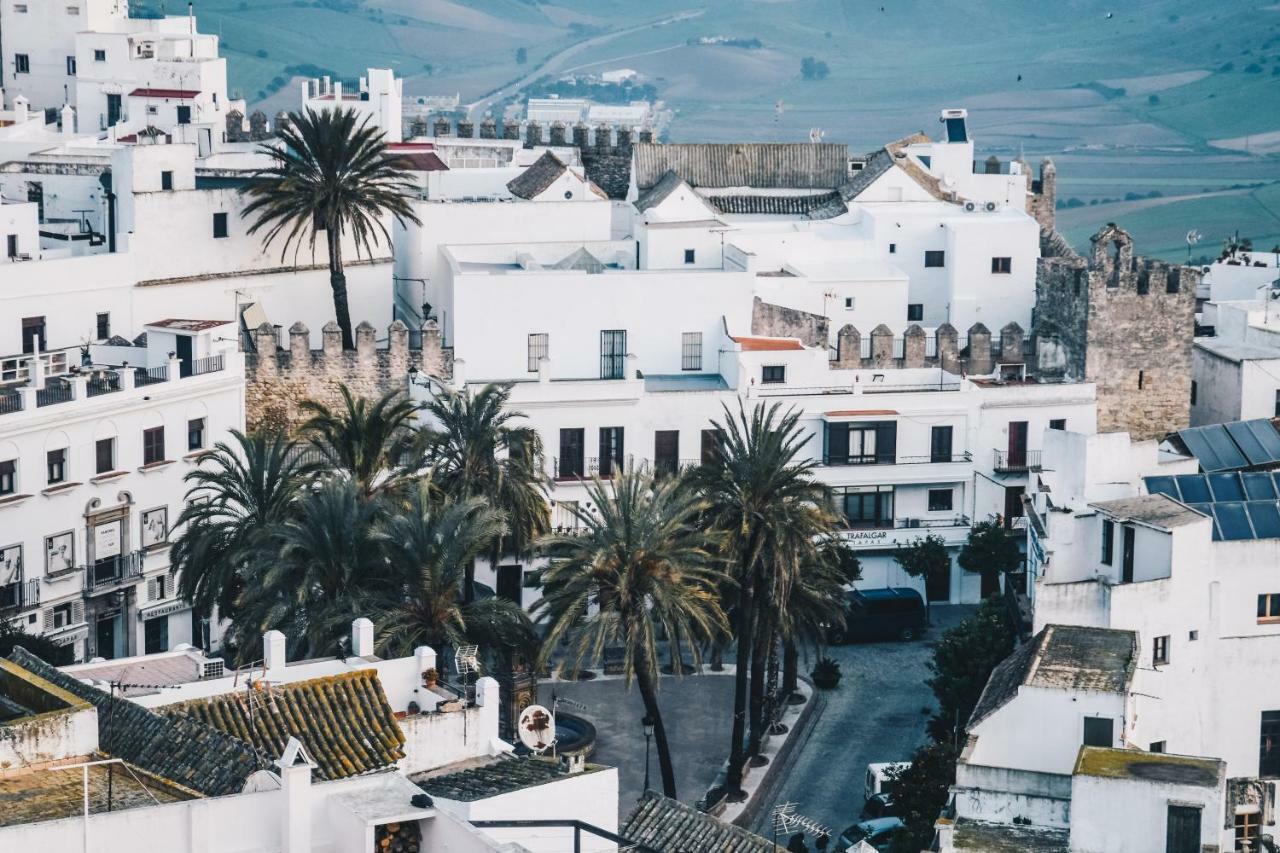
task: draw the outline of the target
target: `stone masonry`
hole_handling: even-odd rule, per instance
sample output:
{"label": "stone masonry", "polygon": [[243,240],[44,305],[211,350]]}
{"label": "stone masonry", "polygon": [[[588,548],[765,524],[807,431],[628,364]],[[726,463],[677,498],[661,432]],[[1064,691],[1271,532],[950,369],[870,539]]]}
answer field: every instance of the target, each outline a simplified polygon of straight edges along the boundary
{"label": "stone masonry", "polygon": [[332,320],[322,329],[323,349],[310,350],[310,333],[306,326],[296,322],[289,330],[289,349],[280,349],[274,327],[267,323],[252,332],[256,352],[246,354],[246,423],[249,431],[262,428],[292,430],[305,419],[297,405],[308,398],[332,407],[341,405],[340,386],[346,385],[355,395],[373,399],[392,390],[406,390],[410,368],[444,380],[452,373],[452,349],[442,347],[439,326],[432,320],[423,327],[421,348],[411,348],[408,327],[398,319],[389,326],[387,348],[379,348],[374,327],[365,321],[355,328],[355,351],[341,349],[341,330]]}
{"label": "stone masonry", "polygon": [[1035,320],[1033,326],[1035,345],[1034,373],[1041,379],[1093,382],[1097,386],[1098,430],[1103,432],[1128,431],[1134,440],[1158,439],[1189,425],[1191,364],[1196,288],[1202,275],[1197,269],[1134,256],[1131,235],[1114,224],[1109,224],[1092,237],[1091,257],[1083,258],[1057,239],[1045,243],[1059,253],[1042,257],[1038,263]]}

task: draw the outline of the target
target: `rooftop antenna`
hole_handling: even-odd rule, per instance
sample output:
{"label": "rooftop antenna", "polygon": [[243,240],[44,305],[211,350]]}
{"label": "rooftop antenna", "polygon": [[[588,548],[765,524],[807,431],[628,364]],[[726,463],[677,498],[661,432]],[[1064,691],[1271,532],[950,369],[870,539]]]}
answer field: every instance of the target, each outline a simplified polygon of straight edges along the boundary
{"label": "rooftop antenna", "polygon": [[1202,234],[1196,230],[1194,229],[1188,231],[1185,237],[1187,245],[1187,260],[1190,264],[1192,246],[1198,243],[1202,238]]}
{"label": "rooftop antenna", "polygon": [[797,829],[812,833],[816,836],[831,835],[830,829],[822,824],[797,812],[795,802],[785,802],[776,805],[771,811],[771,823],[773,835],[773,842],[776,848],[779,833],[790,832]]}
{"label": "rooftop antenna", "polygon": [[[469,698],[470,686],[470,675],[478,672],[480,668],[477,655],[478,651],[478,645],[470,644],[456,647],[454,659],[455,671],[462,677],[463,683],[462,697],[465,708],[467,701],[474,701],[473,697]],[[467,715],[464,713],[464,743],[467,736]]]}

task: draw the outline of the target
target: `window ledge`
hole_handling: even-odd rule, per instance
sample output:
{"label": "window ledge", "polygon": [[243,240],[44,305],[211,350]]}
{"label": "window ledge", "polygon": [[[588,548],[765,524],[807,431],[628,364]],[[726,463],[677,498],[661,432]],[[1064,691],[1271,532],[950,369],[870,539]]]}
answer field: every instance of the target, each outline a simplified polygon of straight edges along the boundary
{"label": "window ledge", "polygon": [[80,571],[82,567],[73,567],[56,572],[45,574],[42,579],[47,583],[54,583],[66,578],[72,577]]}
{"label": "window ledge", "polygon": [[149,555],[168,548],[171,544],[167,539],[165,541],[146,546],[142,548],[143,552]]}
{"label": "window ledge", "polygon": [[80,482],[68,482],[64,483],[60,483],[42,490],[41,494],[48,497],[55,496],[63,493],[72,491],[83,484]]}
{"label": "window ledge", "polygon": [[1257,624],[1280,624],[1280,616],[1274,616],[1270,617],[1261,617],[1257,618]]}
{"label": "window ledge", "polygon": [[0,498],[0,508],[18,504],[32,497],[30,494],[15,494]]}
{"label": "window ledge", "polygon": [[141,473],[146,473],[164,468],[174,463],[174,460],[159,460],[154,462],[145,464],[136,469]]}
{"label": "window ledge", "polygon": [[91,484],[98,484],[116,479],[125,476],[128,472],[124,470],[114,470],[90,478]]}
{"label": "window ledge", "polygon": [[196,462],[213,453],[213,450],[207,448],[190,452],[182,457],[182,461],[192,462]]}

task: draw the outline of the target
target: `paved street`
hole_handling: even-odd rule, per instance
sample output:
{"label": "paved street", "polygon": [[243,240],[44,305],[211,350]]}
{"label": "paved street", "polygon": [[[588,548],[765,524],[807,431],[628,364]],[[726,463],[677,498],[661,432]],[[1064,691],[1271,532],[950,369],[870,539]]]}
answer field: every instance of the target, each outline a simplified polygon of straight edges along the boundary
{"label": "paved street", "polygon": [[[857,819],[863,802],[865,768],[868,763],[907,759],[924,740],[927,717],[934,711],[933,695],[925,683],[934,643],[945,630],[975,612],[970,606],[933,606],[931,630],[922,642],[861,644],[830,648],[828,654],[841,663],[842,679],[839,689],[826,693],[826,706],[799,753],[794,755],[789,772],[774,793],[773,802],[796,802],[798,812],[827,825],[837,834]],[[772,804],[765,805],[755,831],[767,834],[768,814]]]}

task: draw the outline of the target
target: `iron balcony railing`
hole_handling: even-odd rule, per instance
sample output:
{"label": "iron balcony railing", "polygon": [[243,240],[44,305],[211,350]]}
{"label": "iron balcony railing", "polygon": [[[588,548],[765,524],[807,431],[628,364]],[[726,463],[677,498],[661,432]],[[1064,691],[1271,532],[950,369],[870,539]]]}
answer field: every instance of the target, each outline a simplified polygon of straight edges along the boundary
{"label": "iron balcony railing", "polygon": [[38,389],[36,395],[37,407],[43,407],[68,402],[73,399],[73,391],[70,383],[65,380],[48,379],[44,388]]}
{"label": "iron balcony railing", "polygon": [[93,565],[85,567],[85,590],[92,595],[141,579],[142,573],[144,551],[138,550],[97,561]]}
{"label": "iron balcony railing", "polygon": [[557,457],[553,459],[554,478],[558,480],[573,480],[594,478],[609,479],[619,473],[627,466],[633,463],[633,457],[628,455],[621,459],[606,457],[571,457],[565,458]]}
{"label": "iron balcony railing", "polygon": [[32,607],[38,604],[40,599],[40,582],[38,578],[24,581],[17,581],[0,587],[0,611],[5,611]]}
{"label": "iron balcony railing", "polygon": [[190,375],[200,375],[220,371],[224,368],[224,355],[217,355],[193,360],[191,363]]}
{"label": "iron balcony railing", "polygon": [[168,379],[168,364],[150,368],[135,368],[135,386],[140,387],[167,381]]}
{"label": "iron balcony railing", "polygon": [[1041,471],[1041,450],[1033,450],[1009,451],[996,449],[994,470],[999,473],[1013,473],[1037,471]]}
{"label": "iron balcony railing", "polygon": [[121,388],[119,374],[113,371],[104,371],[99,374],[89,377],[87,384],[87,393],[89,397],[93,397],[117,391]]}
{"label": "iron balcony railing", "polygon": [[897,457],[886,454],[878,454],[835,456],[824,454],[823,459],[823,464],[829,466],[876,465],[899,464],[961,463],[971,461],[971,455],[968,451],[958,454],[933,454],[921,456],[909,456]]}
{"label": "iron balcony railing", "polygon": [[22,402],[21,397],[18,393],[5,390],[0,392],[0,415],[22,411]]}
{"label": "iron balcony railing", "polygon": [[933,518],[905,517],[889,519],[865,520],[844,519],[843,528],[847,530],[892,529],[924,529],[966,527],[971,526],[970,518],[962,514],[940,518]]}

